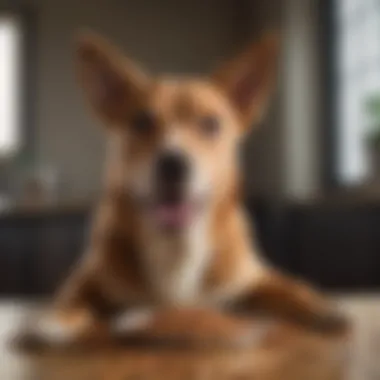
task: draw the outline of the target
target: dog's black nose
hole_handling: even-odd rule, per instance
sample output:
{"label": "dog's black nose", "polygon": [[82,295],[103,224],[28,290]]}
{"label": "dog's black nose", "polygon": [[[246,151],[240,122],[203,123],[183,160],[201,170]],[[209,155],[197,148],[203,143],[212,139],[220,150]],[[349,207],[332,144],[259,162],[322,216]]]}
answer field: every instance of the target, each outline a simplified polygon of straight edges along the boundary
{"label": "dog's black nose", "polygon": [[164,152],[159,158],[157,164],[157,176],[158,180],[167,183],[179,183],[184,182],[187,178],[189,170],[188,162],[186,158],[183,154],[176,152]]}

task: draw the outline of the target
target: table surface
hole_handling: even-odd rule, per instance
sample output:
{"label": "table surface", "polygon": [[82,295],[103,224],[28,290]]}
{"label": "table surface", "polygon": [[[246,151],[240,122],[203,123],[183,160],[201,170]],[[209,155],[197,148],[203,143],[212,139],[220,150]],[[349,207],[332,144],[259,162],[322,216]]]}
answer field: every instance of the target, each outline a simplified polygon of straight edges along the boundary
{"label": "table surface", "polygon": [[371,380],[380,379],[380,318],[380,304],[375,297],[361,297],[340,297],[342,308],[352,315],[354,326],[352,337],[348,340],[325,338],[283,325],[276,327],[275,340],[265,341],[258,347],[241,350],[224,351],[218,350],[186,351],[155,349],[136,350],[126,348],[122,350],[109,348],[95,353],[77,354],[47,353],[43,355],[26,355],[11,350],[8,344],[9,338],[13,336],[19,328],[26,313],[35,307],[33,303],[4,301],[0,303],[0,380],[94,380],[99,379],[116,380],[139,379],[182,379],[207,380],[211,379],[294,380],[340,380],[344,379],[361,380]]}

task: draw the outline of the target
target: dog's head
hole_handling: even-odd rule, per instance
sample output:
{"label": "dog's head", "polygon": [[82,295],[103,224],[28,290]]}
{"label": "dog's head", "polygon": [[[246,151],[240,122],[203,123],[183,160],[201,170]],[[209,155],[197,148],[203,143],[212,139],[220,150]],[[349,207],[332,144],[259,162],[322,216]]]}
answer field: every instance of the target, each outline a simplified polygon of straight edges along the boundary
{"label": "dog's head", "polygon": [[181,78],[155,78],[148,75],[100,37],[87,34],[79,39],[77,54],[79,76],[91,106],[107,128],[112,142],[109,153],[113,158],[113,165],[118,167],[119,182],[145,215],[149,216],[159,227],[183,228],[225,196],[234,184],[238,165],[238,145],[249,126],[257,124],[263,115],[274,82],[278,41],[273,35],[265,36],[254,44],[235,60],[229,63],[205,79]]}

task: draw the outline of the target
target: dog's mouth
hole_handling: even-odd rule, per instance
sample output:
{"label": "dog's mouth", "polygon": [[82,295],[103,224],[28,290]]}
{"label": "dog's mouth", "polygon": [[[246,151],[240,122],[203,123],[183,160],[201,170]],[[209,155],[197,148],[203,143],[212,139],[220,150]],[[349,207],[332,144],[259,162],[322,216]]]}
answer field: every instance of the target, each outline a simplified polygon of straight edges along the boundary
{"label": "dog's mouth", "polygon": [[147,212],[149,217],[158,228],[168,232],[180,231],[185,229],[195,222],[200,213],[204,207],[205,203],[202,197],[188,197],[177,195],[174,197],[161,194],[153,200],[149,202],[145,202],[145,209]]}
{"label": "dog's mouth", "polygon": [[187,201],[182,201],[174,203],[159,202],[153,206],[153,216],[157,225],[162,228],[166,230],[179,230],[184,228],[188,226],[192,221],[195,216],[197,207],[193,202]]}

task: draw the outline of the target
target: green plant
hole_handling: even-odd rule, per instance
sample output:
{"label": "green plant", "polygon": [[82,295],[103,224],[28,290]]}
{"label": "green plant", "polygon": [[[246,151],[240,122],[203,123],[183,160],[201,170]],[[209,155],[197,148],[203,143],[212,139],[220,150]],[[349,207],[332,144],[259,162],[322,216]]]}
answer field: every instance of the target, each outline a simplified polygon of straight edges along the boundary
{"label": "green plant", "polygon": [[376,148],[380,147],[380,93],[375,93],[368,97],[365,102],[365,111],[367,115],[369,124],[368,125],[368,129],[365,137],[367,142],[371,145],[376,147]]}

